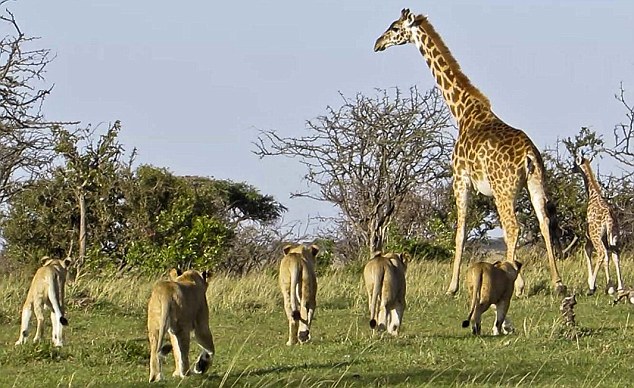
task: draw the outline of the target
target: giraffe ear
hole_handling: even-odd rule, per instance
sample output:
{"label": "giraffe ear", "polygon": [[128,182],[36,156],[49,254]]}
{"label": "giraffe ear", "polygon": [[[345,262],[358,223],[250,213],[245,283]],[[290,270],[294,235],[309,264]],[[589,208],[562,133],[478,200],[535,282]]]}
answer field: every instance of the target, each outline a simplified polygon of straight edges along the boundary
{"label": "giraffe ear", "polygon": [[583,158],[581,155],[578,155],[576,156],[574,161],[575,165],[580,166],[582,164]]}
{"label": "giraffe ear", "polygon": [[406,25],[411,26],[413,26],[417,18],[416,15],[415,15],[409,11],[409,9],[402,10],[408,12],[402,12],[402,19],[406,21]]}

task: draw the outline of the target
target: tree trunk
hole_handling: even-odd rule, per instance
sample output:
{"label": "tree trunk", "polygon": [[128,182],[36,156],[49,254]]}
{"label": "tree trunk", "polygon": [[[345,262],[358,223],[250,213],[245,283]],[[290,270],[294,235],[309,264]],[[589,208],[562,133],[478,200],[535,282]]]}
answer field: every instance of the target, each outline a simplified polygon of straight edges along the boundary
{"label": "tree trunk", "polygon": [[78,253],[78,267],[80,268],[83,263],[85,259],[86,249],[86,209],[85,196],[81,188],[78,193],[78,197],[80,216],[79,244]]}

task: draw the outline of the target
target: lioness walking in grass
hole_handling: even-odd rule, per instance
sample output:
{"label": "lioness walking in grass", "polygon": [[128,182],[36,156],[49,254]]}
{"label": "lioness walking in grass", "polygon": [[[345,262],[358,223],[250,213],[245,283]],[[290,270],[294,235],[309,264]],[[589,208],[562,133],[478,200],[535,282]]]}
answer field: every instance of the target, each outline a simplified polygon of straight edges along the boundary
{"label": "lioness walking in grass", "polygon": [[[184,377],[190,374],[189,355],[191,332],[194,331],[196,340],[202,349],[193,369],[194,374],[203,374],[211,365],[215,350],[212,334],[209,328],[209,313],[206,295],[208,285],[209,273],[205,271],[201,273],[194,270],[189,270],[183,273],[173,268],[170,272],[170,280],[161,280],[154,285],[148,305],[148,334],[150,346],[150,371],[149,382],[162,380],[160,357],[167,355],[173,348],[175,363],[175,370],[172,376]],[[162,346],[163,338],[166,333],[169,333],[171,345]]]}
{"label": "lioness walking in grass", "polygon": [[498,261],[493,264],[485,262],[477,262],[470,265],[467,272],[467,281],[468,287],[471,297],[471,305],[469,314],[467,320],[463,321],[462,327],[465,328],[471,324],[473,334],[477,335],[481,335],[481,315],[493,304],[496,309],[496,318],[493,330],[493,335],[498,335],[502,332],[508,334],[503,326],[509,307],[514,288],[514,284],[522,264],[516,261],[511,262],[507,261]]}
{"label": "lioness walking in grass", "polygon": [[407,265],[403,255],[399,253],[386,253],[376,252],[373,258],[365,265],[363,274],[367,293],[370,313],[370,327],[379,331],[386,330],[393,335],[397,336],[402,321],[405,308],[405,295],[406,291],[405,274]]}
{"label": "lioness walking in grass", "polygon": [[298,342],[305,343],[310,339],[310,329],[316,305],[317,281],[315,271],[315,258],[320,249],[315,245],[307,247],[302,244],[298,245],[287,244],[283,248],[284,256],[281,261],[279,272],[279,284],[284,300],[284,307],[289,325],[289,338],[286,345],[292,345]]}
{"label": "lioness walking in grass", "polygon": [[33,339],[34,343],[41,339],[44,320],[44,309],[52,310],[50,314],[52,326],[52,340],[55,346],[61,347],[63,345],[62,334],[62,326],[68,325],[68,321],[64,315],[64,302],[65,282],[67,273],[67,269],[71,262],[70,258],[62,259],[51,259],[47,256],[42,258],[43,265],[36,272],[31,283],[22,311],[20,334],[18,339],[14,345],[24,344],[27,340],[28,334],[29,323],[32,311],[35,313],[37,321],[36,333]]}

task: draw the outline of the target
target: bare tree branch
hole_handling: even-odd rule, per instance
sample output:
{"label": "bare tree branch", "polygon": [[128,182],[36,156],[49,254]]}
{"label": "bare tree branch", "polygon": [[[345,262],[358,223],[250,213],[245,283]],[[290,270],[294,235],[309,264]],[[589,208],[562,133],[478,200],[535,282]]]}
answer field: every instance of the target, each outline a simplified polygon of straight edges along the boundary
{"label": "bare tree branch", "polygon": [[[620,123],[616,125],[613,131],[614,139],[615,144],[613,148],[605,148],[604,151],[613,158],[624,165],[631,167],[634,167],[634,106],[627,103],[625,96],[625,91],[622,84],[620,86],[619,93],[614,96],[622,105],[625,109],[625,114],[626,118],[625,122]],[[630,177],[634,172],[634,169],[629,174]]]}
{"label": "bare tree branch", "polygon": [[[53,86],[38,88],[38,84],[43,84],[46,66],[53,60],[49,49],[30,48],[39,38],[26,36],[21,30],[12,13],[7,10],[0,17],[0,23],[9,27],[10,32],[0,40],[0,203],[4,203],[20,186],[18,183],[29,179],[43,171],[53,159],[51,129],[56,126],[68,123],[46,121],[42,113],[42,105],[46,97],[51,91]],[[1,1],[0,6],[7,2]]]}
{"label": "bare tree branch", "polygon": [[397,88],[392,96],[388,91],[380,90],[374,99],[358,93],[353,101],[342,95],[343,105],[339,108],[327,107],[327,113],[307,122],[308,136],[283,138],[273,131],[262,131],[255,145],[259,156],[283,156],[297,159],[307,170],[304,179],[319,193],[295,192],[293,196],[306,197],[335,204],[341,211],[349,227],[370,250],[381,249],[386,237],[387,229],[407,194],[429,182],[448,176],[448,165],[454,138],[447,130],[452,127],[449,113],[439,92],[435,88],[422,95],[413,87],[405,97]]}

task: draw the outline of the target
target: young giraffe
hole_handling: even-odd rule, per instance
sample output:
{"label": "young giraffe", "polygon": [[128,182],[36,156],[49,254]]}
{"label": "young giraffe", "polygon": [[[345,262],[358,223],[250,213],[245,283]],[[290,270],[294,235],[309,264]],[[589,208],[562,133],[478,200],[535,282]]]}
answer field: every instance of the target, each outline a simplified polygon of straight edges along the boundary
{"label": "young giraffe", "polygon": [[[547,250],[552,281],[558,294],[564,294],[566,289],[561,280],[555,260],[551,238],[556,221],[555,206],[548,200],[544,187],[544,172],[543,161],[537,148],[523,131],[511,127],[493,113],[488,98],[475,87],[461,70],[459,65],[425,15],[413,15],[408,9],[402,9],[401,16],[376,40],[374,51],[382,51],[391,46],[412,43],[417,46],[425,59],[459,127],[459,133],[452,156],[453,186],[457,209],[457,229],[455,241],[455,255],[451,282],[446,293],[455,294],[458,289],[460,267],[465,239],[466,216],[471,187],[486,196],[493,196],[502,227],[507,248],[506,260],[513,262],[519,230],[515,212],[517,193],[523,186],[527,186],[532,205],[536,213]],[[524,282],[520,275],[516,282],[516,290],[518,294],[523,292]]]}
{"label": "young giraffe", "polygon": [[[587,211],[587,238],[585,250],[588,272],[589,295],[595,294],[596,286],[596,280],[599,269],[602,263],[606,274],[607,290],[610,295],[615,293],[614,286],[611,282],[609,271],[609,252],[616,269],[618,291],[623,290],[623,286],[617,245],[619,233],[615,216],[606,200],[602,197],[601,189],[592,171],[589,160],[577,155],[572,171],[582,175],[588,196]],[[592,262],[593,247],[599,256],[593,271]]]}

